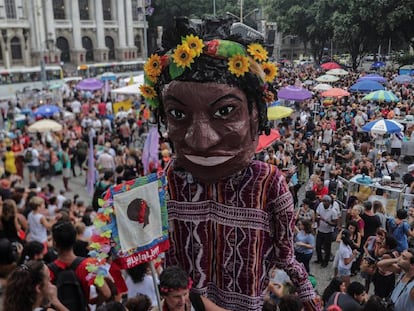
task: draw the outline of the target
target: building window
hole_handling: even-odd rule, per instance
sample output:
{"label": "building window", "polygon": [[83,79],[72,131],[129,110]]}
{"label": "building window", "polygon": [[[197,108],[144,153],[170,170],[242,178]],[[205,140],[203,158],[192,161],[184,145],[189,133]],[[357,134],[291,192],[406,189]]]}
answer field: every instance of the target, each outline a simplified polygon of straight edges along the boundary
{"label": "building window", "polygon": [[14,0],[5,0],[6,16],[9,19],[15,19],[17,18],[16,9],[16,5]]}
{"label": "building window", "polygon": [[79,8],[80,21],[81,20],[89,20],[89,1],[87,0],[78,0]]}
{"label": "building window", "polygon": [[92,40],[88,37],[83,37],[82,40],[82,45],[83,47],[86,51],[85,61],[87,62],[91,62],[94,61],[93,46]]}
{"label": "building window", "polygon": [[138,7],[138,1],[136,0],[131,0],[131,6],[133,19],[134,21],[138,21],[139,20]]}
{"label": "building window", "polygon": [[106,46],[109,50],[108,56],[108,60],[115,60],[115,47],[113,38],[109,36],[106,36],[105,39],[105,44]]}
{"label": "building window", "polygon": [[17,37],[13,37],[10,42],[12,58],[14,60],[22,60],[22,51],[20,39]]}
{"label": "building window", "polygon": [[53,3],[53,9],[54,19],[58,20],[62,20],[66,19],[65,13],[65,9],[64,0],[55,0],[51,3]]}
{"label": "building window", "polygon": [[106,20],[112,20],[111,5],[111,0],[102,0],[103,15],[103,19]]}
{"label": "building window", "polygon": [[0,60],[3,60],[3,50],[2,52],[3,49],[1,44],[0,47]]}
{"label": "building window", "polygon": [[134,41],[134,43],[137,48],[137,53],[140,54],[141,52],[142,47],[141,46],[142,42],[141,41],[141,37],[140,35],[136,35]]}
{"label": "building window", "polygon": [[70,62],[70,52],[68,40],[64,37],[58,37],[56,41],[56,46],[61,52],[60,61],[64,63],[66,63]]}

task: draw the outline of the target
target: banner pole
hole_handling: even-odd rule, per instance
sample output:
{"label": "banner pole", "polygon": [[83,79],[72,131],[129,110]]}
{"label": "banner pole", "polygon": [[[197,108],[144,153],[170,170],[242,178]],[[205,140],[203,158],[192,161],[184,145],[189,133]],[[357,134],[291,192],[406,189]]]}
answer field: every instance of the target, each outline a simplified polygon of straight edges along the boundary
{"label": "banner pole", "polygon": [[154,286],[155,291],[157,299],[158,309],[159,311],[163,310],[161,308],[161,299],[158,286],[157,279],[158,281],[158,276],[154,265],[154,261],[150,261],[149,264],[151,270]]}

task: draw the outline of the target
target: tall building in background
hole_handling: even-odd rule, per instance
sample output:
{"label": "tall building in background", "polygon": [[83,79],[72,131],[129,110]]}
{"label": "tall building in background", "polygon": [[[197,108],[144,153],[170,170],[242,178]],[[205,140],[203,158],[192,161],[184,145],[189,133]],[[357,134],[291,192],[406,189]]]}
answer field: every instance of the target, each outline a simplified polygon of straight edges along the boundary
{"label": "tall building in background", "polygon": [[38,66],[43,58],[44,64],[70,64],[76,66],[84,63],[137,60],[144,57],[144,29],[148,28],[142,15],[143,0],[135,0],[0,0],[0,67],[7,69],[15,67],[29,66]]}

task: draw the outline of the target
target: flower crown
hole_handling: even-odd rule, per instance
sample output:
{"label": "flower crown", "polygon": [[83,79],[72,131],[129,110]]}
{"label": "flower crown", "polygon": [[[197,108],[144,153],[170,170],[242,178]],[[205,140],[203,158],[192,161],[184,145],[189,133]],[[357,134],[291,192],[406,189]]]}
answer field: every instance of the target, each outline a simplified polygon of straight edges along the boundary
{"label": "flower crown", "polygon": [[[142,95],[153,108],[159,107],[159,99],[156,91],[155,86],[159,81],[161,74],[167,69],[172,81],[180,76],[185,72],[186,68],[190,68],[197,58],[202,54],[215,58],[223,59],[227,60],[227,65],[229,72],[238,78],[243,77],[248,71],[259,77],[264,86],[264,101],[269,102],[274,101],[271,92],[267,91],[265,83],[272,82],[277,75],[278,71],[276,65],[268,61],[268,54],[261,44],[257,43],[252,43],[247,46],[247,49],[240,43],[232,41],[219,39],[215,39],[205,42],[198,37],[191,34],[181,39],[181,43],[175,49],[168,52],[164,55],[152,54],[149,58],[144,67],[144,84],[139,87]],[[252,63],[255,62],[260,66],[262,72],[257,72]]]}
{"label": "flower crown", "polygon": [[193,280],[189,277],[188,278],[188,284],[186,288],[175,288],[165,287],[160,287],[160,292],[164,294],[168,294],[168,293],[182,289],[191,289],[193,284]]}

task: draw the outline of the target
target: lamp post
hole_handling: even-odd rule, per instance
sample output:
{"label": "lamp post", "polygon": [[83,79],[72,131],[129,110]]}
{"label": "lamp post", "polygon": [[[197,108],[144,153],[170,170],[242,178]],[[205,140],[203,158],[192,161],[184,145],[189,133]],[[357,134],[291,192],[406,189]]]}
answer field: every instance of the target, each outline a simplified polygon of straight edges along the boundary
{"label": "lamp post", "polygon": [[241,12],[240,16],[241,17],[239,17],[232,13],[228,11],[227,10],[226,14],[231,16],[237,19],[242,23],[243,23],[243,19],[245,19],[249,16],[254,13],[257,13],[259,10],[260,9],[256,8],[254,9],[244,16],[243,16]]}

